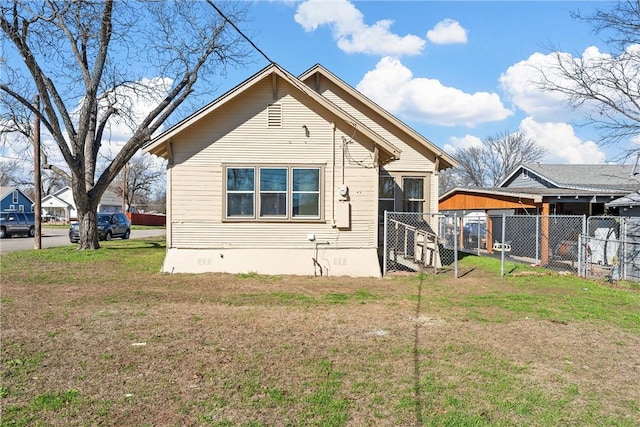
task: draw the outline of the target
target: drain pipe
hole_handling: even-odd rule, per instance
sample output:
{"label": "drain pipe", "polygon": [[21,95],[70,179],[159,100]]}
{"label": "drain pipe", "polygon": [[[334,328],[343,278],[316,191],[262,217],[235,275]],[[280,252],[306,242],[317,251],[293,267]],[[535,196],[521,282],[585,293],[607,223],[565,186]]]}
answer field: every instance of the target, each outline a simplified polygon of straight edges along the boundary
{"label": "drain pipe", "polygon": [[336,164],[336,155],[335,151],[336,133],[336,126],[334,122],[331,123],[332,129],[332,167],[331,190],[331,225],[334,229],[336,227],[335,210],[335,190],[336,170],[335,172]]}

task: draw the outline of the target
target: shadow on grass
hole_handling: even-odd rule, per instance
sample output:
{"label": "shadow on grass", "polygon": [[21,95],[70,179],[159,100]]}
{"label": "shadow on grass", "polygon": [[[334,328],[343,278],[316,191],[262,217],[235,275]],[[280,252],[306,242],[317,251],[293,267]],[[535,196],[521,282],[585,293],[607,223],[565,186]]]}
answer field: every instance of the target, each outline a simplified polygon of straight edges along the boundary
{"label": "shadow on grass", "polygon": [[107,245],[101,244],[100,249],[111,251],[126,251],[146,249],[150,249],[163,250],[166,248],[166,244],[163,242],[161,243],[155,240],[135,240],[135,244],[131,241],[125,245],[121,245],[115,244],[114,245],[108,244]]}
{"label": "shadow on grass", "polygon": [[419,333],[420,325],[418,321],[421,311],[422,291],[425,272],[419,272],[419,278],[420,280],[418,290],[418,295],[415,314],[413,359],[414,365],[414,394],[415,404],[416,426],[423,426],[423,402],[422,391],[420,383],[421,376],[420,367]]}

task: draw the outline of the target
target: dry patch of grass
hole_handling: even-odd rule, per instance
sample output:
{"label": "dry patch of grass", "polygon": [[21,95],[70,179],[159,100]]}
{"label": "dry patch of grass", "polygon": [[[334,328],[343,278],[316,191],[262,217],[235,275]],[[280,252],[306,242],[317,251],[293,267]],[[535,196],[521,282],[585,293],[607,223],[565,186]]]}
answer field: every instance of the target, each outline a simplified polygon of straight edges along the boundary
{"label": "dry patch of grass", "polygon": [[109,242],[98,254],[83,254],[68,248],[35,255],[30,252],[2,256],[2,337],[0,402],[2,406],[2,425],[139,425],[283,426],[514,425],[640,425],[640,385],[640,294],[571,278],[527,276],[504,278],[478,267],[459,280],[447,275],[416,275],[378,279],[209,274],[197,275],[166,275],[157,273],[165,250],[159,242]]}

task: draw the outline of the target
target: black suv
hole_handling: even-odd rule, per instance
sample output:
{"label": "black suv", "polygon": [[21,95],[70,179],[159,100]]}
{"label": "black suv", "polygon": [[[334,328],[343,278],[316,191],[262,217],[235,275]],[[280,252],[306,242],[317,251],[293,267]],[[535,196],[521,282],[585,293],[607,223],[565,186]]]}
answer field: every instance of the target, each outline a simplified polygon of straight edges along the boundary
{"label": "black suv", "polygon": [[34,237],[35,233],[34,220],[34,213],[15,212],[11,211],[12,212],[2,212],[0,215],[0,238],[10,237],[13,235],[25,235],[29,237]]}
{"label": "black suv", "polygon": [[[129,239],[130,235],[130,222],[124,213],[98,213],[98,236],[99,240],[110,240],[115,237],[120,237],[123,239]],[[71,224],[69,231],[69,238],[72,243],[78,243],[80,239],[79,234],[79,223],[75,222]]]}

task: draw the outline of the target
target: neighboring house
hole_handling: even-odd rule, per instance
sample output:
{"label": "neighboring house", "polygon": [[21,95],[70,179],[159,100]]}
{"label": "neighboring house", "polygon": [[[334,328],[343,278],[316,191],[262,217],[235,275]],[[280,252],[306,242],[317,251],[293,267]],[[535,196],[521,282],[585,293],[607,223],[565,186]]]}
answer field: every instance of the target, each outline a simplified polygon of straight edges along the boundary
{"label": "neighboring house", "polygon": [[617,209],[620,216],[625,217],[636,217],[640,218],[640,190],[638,190],[619,198],[612,201],[606,204],[607,208],[611,210]]}
{"label": "neighboring house", "polygon": [[[442,195],[439,200],[439,208],[441,212],[456,213],[460,216],[464,216],[471,212],[484,212],[486,219],[486,242],[495,242],[494,236],[500,235],[500,231],[492,219],[501,214],[514,215],[540,215],[544,217],[555,215],[584,215],[588,216],[617,215],[619,210],[612,202],[640,188],[640,176],[633,165],[599,164],[595,165],[545,164],[523,164],[515,170],[496,188],[456,188]],[[567,241],[566,237],[558,234],[558,230],[552,230],[548,221],[541,221],[540,235],[542,236],[540,259],[543,265],[547,264],[555,247],[556,240]],[[490,243],[486,248],[489,253],[493,250]],[[577,237],[571,228],[572,236],[570,240]]]}
{"label": "neighboring house", "polygon": [[456,166],[455,161],[429,141],[318,64],[297,78],[276,64],[272,64],[151,141],[143,150],[167,159],[167,252],[163,267],[164,272],[255,272],[269,274],[302,274],[380,276],[381,271],[378,257],[380,217],[384,210],[437,211],[438,171]]}
{"label": "neighboring house", "polygon": [[[41,202],[42,206],[43,217],[56,217],[62,221],[69,221],[77,219],[77,211],[71,188],[67,186],[51,194],[44,197]],[[103,212],[107,213],[114,212],[121,212],[122,208],[122,202],[120,198],[110,191],[106,191],[103,195],[98,208],[98,212]]]}
{"label": "neighboring house", "polygon": [[496,188],[455,188],[439,197],[439,211],[483,211],[490,214],[493,209],[514,214],[562,215],[602,215],[607,213],[607,204],[640,188],[640,173],[635,173],[635,166],[606,164],[590,165],[556,164],[524,164],[516,169]]}
{"label": "neighboring house", "polygon": [[0,195],[1,199],[0,204],[0,211],[32,212],[34,203],[26,194],[16,187],[8,186],[0,186]]}

